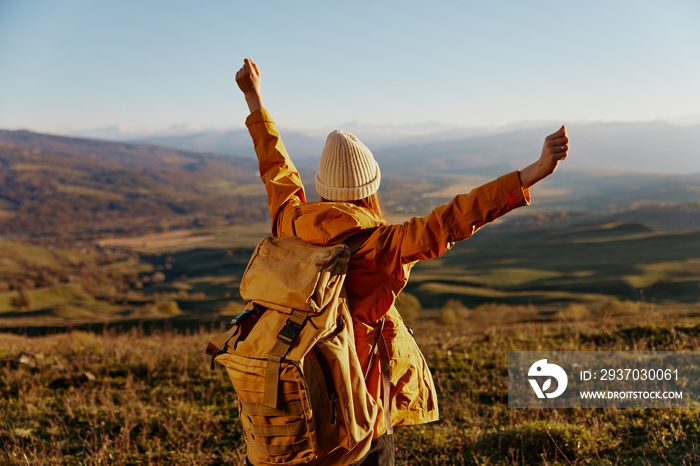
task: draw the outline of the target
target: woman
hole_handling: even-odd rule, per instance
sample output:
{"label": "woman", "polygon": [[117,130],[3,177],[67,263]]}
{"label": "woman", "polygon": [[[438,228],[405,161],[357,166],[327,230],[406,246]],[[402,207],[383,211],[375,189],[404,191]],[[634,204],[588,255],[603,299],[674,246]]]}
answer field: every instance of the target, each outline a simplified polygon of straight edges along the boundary
{"label": "woman", "polygon": [[[391,366],[391,383],[387,401],[382,402],[381,363],[372,363],[367,381],[368,389],[383,410],[389,409],[392,426],[427,423],[438,419],[437,396],[430,371],[413,337],[394,306],[394,301],[407,282],[411,268],[416,261],[439,257],[457,241],[468,238],[479,228],[519,206],[529,204],[529,187],[554,172],[559,162],[567,156],[568,144],[565,127],[546,137],[540,158],[530,166],[501,177],[451,201],[424,217],[412,219],[399,225],[388,224],[383,218],[376,193],[380,183],[380,170],[370,150],[351,134],[336,130],[329,135],[322,153],[315,184],[323,202],[307,203],[300,177],[285,149],[274,121],[263,107],[260,72],[253,60],[247,59],[235,76],[251,113],[245,122],[252,137],[259,162],[260,175],[266,187],[271,215],[273,236],[297,236],[312,244],[327,245],[341,243],[352,237],[361,238],[361,244],[351,258],[345,284],[354,328],[357,351],[363,371],[369,367],[373,348],[380,332],[387,343]],[[371,450],[359,464],[394,464],[394,446],[390,426],[386,427],[383,415],[378,415]]]}

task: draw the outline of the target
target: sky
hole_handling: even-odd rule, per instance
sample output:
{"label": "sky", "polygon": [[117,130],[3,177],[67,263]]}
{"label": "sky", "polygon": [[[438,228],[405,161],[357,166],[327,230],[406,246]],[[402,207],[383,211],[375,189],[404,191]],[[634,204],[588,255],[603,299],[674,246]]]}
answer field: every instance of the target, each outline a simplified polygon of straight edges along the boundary
{"label": "sky", "polygon": [[486,127],[533,121],[700,121],[700,4],[697,0],[571,1],[564,0],[424,1],[254,1],[0,0],[0,128],[60,132],[116,126],[150,131],[181,124],[220,128],[242,127],[248,111],[233,78],[246,56],[260,64],[265,105],[280,124],[293,129],[325,128],[352,121],[367,125],[399,125],[435,122],[450,126]]}

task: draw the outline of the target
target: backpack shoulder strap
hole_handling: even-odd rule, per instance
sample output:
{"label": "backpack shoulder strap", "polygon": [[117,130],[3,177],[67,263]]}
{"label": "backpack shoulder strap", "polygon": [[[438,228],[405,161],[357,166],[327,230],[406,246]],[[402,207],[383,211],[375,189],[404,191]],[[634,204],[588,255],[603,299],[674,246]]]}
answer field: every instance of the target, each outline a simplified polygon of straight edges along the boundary
{"label": "backpack shoulder strap", "polygon": [[389,353],[387,344],[383,334],[383,330],[386,319],[386,315],[382,320],[379,328],[377,338],[371,352],[370,361],[364,376],[365,382],[367,381],[378,356],[381,365],[382,403],[386,433],[390,435],[394,432],[391,424],[390,405],[391,369]]}
{"label": "backpack shoulder strap", "polygon": [[390,403],[391,375],[391,369],[389,353],[386,341],[381,331],[378,338],[379,355],[381,366],[382,390],[382,405],[386,432],[389,436],[393,434],[393,428],[391,422],[391,407]]}
{"label": "backpack shoulder strap", "polygon": [[345,239],[343,242],[350,249],[351,255],[356,253],[364,244],[368,239],[374,232],[376,228],[367,229],[353,235]]}

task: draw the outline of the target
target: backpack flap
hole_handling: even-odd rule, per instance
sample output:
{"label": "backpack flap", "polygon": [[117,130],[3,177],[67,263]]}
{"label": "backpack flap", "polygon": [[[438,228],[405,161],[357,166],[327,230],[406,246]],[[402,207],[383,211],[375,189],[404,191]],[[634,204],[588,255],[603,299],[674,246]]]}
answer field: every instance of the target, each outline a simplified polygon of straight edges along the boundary
{"label": "backpack flap", "polygon": [[296,237],[267,237],[260,242],[249,263],[241,282],[240,289],[241,296],[245,301],[255,302],[267,307],[288,313],[295,309],[318,315],[330,302],[336,299],[341,287],[332,286],[334,282],[343,280],[350,258],[350,251],[343,243],[333,247],[312,245]]}

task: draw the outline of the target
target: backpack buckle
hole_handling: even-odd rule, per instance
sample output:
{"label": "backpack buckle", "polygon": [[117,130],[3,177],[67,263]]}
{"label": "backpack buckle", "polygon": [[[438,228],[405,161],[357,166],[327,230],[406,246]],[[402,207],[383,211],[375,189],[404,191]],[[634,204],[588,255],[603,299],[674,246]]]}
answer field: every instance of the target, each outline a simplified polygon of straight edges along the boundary
{"label": "backpack buckle", "polygon": [[277,336],[278,340],[283,343],[291,346],[299,334],[301,330],[302,326],[294,322],[289,319],[287,319],[285,326],[281,329]]}
{"label": "backpack buckle", "polygon": [[256,304],[254,302],[252,308],[246,309],[240,314],[236,316],[231,320],[230,325],[240,325],[244,320],[257,312],[261,312],[265,310],[261,308]]}
{"label": "backpack buckle", "polygon": [[246,318],[251,314],[253,310],[246,310],[232,319],[230,323],[232,325],[238,325]]}

